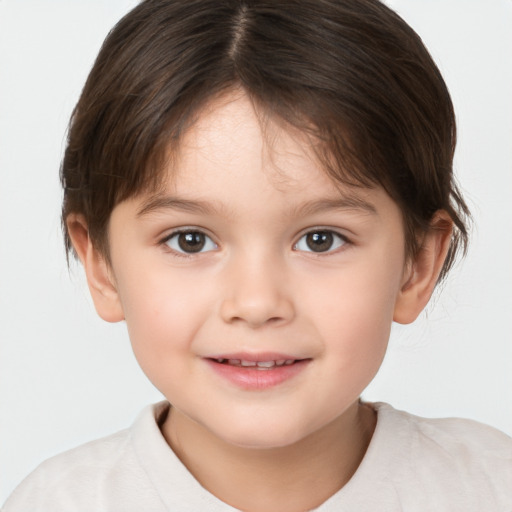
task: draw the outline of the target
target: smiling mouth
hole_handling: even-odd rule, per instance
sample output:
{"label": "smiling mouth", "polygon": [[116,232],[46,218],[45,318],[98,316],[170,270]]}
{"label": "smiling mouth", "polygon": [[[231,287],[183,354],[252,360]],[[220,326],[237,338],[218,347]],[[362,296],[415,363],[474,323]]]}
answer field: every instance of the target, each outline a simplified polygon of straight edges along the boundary
{"label": "smiling mouth", "polygon": [[261,361],[252,361],[240,359],[233,359],[217,358],[211,360],[215,362],[224,365],[230,366],[260,370],[269,370],[285,366],[290,366],[294,364],[304,360],[286,359],[275,360]]}
{"label": "smiling mouth", "polygon": [[267,353],[262,353],[256,354],[247,354],[239,353],[213,355],[204,359],[213,371],[230,384],[247,391],[260,391],[269,390],[301,375],[313,360],[312,358],[300,358],[294,359],[291,354]]}

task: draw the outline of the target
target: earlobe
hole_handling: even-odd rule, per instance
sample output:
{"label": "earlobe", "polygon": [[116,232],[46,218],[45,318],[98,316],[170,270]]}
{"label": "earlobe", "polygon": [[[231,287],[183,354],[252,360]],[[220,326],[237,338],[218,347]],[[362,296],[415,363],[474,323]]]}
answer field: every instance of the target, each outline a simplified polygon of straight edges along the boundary
{"label": "earlobe", "polygon": [[117,322],[124,319],[122,307],[109,264],[96,248],[93,245],[90,238],[87,224],[84,217],[78,214],[70,214],[66,220],[68,231],[74,248],[83,266],[85,271],[90,292],[97,312],[102,319],[109,322]]}
{"label": "earlobe", "polygon": [[404,279],[396,301],[393,320],[402,324],[412,323],[426,306],[432,294],[438,279],[449,249],[453,227],[453,223],[447,212],[440,210],[433,215],[429,231],[425,234],[420,248],[414,260],[410,262],[404,274]]}

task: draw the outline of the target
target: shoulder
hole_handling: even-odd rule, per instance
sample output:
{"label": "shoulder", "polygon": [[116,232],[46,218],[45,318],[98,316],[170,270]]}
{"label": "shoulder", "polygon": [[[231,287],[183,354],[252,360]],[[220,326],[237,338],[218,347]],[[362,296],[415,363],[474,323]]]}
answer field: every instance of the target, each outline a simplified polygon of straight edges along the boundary
{"label": "shoulder", "polygon": [[33,472],[25,482],[33,484],[50,485],[54,482],[64,482],[68,480],[75,480],[77,476],[83,474],[98,475],[115,466],[118,459],[124,457],[129,449],[129,439],[130,435],[127,429],[107,437],[90,442],[57,455],[41,463]]}
{"label": "shoulder", "polygon": [[424,418],[402,411],[397,410],[387,404],[375,404],[379,418],[387,429],[391,429],[398,425],[406,426],[410,437],[411,447],[431,453],[436,452],[448,456],[452,455],[456,457],[471,457],[477,454],[479,460],[486,457],[501,459],[512,463],[512,438],[495,428],[473,420],[457,418]]}
{"label": "shoulder", "polygon": [[[62,511],[71,512],[79,512],[89,510],[109,510],[103,506],[111,500],[118,501],[119,510],[131,510],[128,503],[125,508],[123,504],[131,486],[136,484],[142,495],[152,493],[152,486],[140,465],[133,444],[133,427],[101,439],[93,441],[48,459],[41,464],[18,486],[2,508],[3,512],[33,511],[56,512]],[[153,407],[144,410],[136,424],[140,424],[144,417],[151,419]]]}
{"label": "shoulder", "polygon": [[436,510],[443,510],[443,500],[451,504],[455,498],[457,503],[468,503],[468,510],[512,510],[512,438],[494,428],[472,420],[455,418],[432,419],[419,417],[405,412],[396,410],[386,404],[374,404],[378,414],[378,425],[380,440],[388,444],[400,461],[402,467],[396,471],[404,483],[426,489],[433,495],[432,502],[438,504]]}

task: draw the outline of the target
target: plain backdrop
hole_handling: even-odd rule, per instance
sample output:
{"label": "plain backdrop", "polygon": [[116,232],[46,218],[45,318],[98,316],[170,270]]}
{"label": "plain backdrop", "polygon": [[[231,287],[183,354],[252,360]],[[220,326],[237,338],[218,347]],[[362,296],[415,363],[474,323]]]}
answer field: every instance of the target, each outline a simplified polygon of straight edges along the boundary
{"label": "plain backdrop", "polygon": [[[80,267],[74,264],[68,272],[60,231],[58,168],[64,145],[66,125],[92,62],[107,32],[120,17],[137,3],[133,0],[0,0],[0,504],[16,484],[43,459],[76,445],[129,426],[143,405],[162,399],[134,362],[124,324],[108,325],[95,316]],[[459,142],[455,169],[474,215],[475,224],[468,258],[453,271],[443,290],[414,325],[394,328],[388,355],[378,376],[363,395],[368,400],[391,402],[395,406],[423,416],[461,416],[479,420],[512,434],[512,47],[512,0],[393,0],[388,1],[422,37],[444,75],[455,103],[459,126]]]}

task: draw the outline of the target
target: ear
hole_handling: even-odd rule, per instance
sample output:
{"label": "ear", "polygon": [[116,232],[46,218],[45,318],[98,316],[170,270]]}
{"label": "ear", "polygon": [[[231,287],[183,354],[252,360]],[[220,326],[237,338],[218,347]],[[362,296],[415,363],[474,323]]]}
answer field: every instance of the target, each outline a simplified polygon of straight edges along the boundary
{"label": "ear", "polygon": [[97,312],[102,319],[109,322],[117,322],[123,320],[124,316],[121,303],[117,292],[110,265],[100,253],[93,245],[90,238],[87,224],[84,217],[78,214],[70,214],[66,220],[68,231],[74,248],[83,266],[85,271],[90,292]]}
{"label": "ear", "polygon": [[416,256],[407,267],[399,294],[396,300],[393,321],[403,324],[412,323],[426,306],[432,294],[438,279],[449,249],[453,226],[453,222],[445,210],[439,210],[434,215],[431,222],[429,231],[425,234],[420,248]]}

